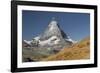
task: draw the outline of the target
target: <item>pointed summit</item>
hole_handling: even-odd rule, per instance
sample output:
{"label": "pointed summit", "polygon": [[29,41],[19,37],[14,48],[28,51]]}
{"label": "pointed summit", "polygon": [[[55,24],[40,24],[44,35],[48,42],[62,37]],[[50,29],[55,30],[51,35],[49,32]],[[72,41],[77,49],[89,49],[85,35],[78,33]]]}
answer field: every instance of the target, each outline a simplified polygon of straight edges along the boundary
{"label": "pointed summit", "polygon": [[60,27],[56,19],[55,18],[54,16],[48,25],[46,29],[41,35],[40,39],[41,41],[48,40],[48,39],[56,36],[60,41],[61,42],[65,42],[67,40],[64,40],[69,38],[65,33]]}
{"label": "pointed summit", "polygon": [[51,21],[50,21],[49,25],[57,25],[59,23],[57,22],[55,17],[52,17]]}
{"label": "pointed summit", "polygon": [[[43,33],[38,36],[33,38],[34,39],[33,42],[30,43],[34,43],[32,44],[36,43],[38,47],[38,45],[44,47],[49,47],[47,46],[54,48],[52,49],[56,48],[54,49],[60,49],[64,47],[64,45],[69,46],[72,44],[73,44],[73,40],[61,29],[59,25],[57,20],[53,17],[47,27]],[[34,45],[33,44],[33,46],[34,46]]]}
{"label": "pointed summit", "polygon": [[60,29],[58,23],[55,19],[54,17],[53,17],[48,25],[46,29],[41,35],[41,40],[44,40],[50,38],[52,36],[60,36]]}
{"label": "pointed summit", "polygon": [[58,23],[55,19],[54,17],[53,17],[47,28],[48,29],[51,31],[55,30],[53,29],[58,29],[59,28]]}

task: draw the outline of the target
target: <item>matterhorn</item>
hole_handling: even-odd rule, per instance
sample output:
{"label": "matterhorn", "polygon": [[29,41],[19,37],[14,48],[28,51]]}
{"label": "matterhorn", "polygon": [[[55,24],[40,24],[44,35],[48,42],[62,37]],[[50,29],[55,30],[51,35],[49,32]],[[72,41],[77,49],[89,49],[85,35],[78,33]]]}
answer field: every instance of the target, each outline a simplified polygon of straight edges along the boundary
{"label": "matterhorn", "polygon": [[74,42],[69,36],[69,35],[64,32],[60,27],[59,24],[55,18],[52,18],[52,19],[45,30],[40,34],[38,34],[38,36],[32,38],[32,40],[28,41],[27,40],[23,40],[23,51],[22,49],[23,53],[23,62],[35,61],[39,61],[44,58],[49,57],[47,56],[53,55],[59,52],[64,48],[66,47],[70,47]]}
{"label": "matterhorn", "polygon": [[35,47],[37,47],[35,46],[40,47],[50,47],[50,48],[59,50],[63,48],[65,46],[69,46],[73,44],[75,42],[60,28],[59,24],[55,18],[53,17],[52,19],[45,30],[46,31],[42,31],[44,32],[38,35],[40,36],[33,37],[33,38],[29,44],[29,42],[25,40],[25,42],[28,42],[28,46],[30,43],[31,47]]}

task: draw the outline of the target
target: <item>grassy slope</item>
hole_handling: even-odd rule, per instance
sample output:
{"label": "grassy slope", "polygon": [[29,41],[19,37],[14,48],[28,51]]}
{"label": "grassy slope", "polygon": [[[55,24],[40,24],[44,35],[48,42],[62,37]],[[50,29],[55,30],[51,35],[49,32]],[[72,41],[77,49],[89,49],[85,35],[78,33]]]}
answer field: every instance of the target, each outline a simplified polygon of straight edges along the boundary
{"label": "grassy slope", "polygon": [[78,59],[76,60],[83,59],[89,59],[90,57],[90,38],[88,37],[86,38],[81,41],[77,43],[72,45],[71,47],[67,48],[65,48],[55,55],[50,56],[47,58],[43,59],[43,61],[47,61],[60,60],[74,60]]}

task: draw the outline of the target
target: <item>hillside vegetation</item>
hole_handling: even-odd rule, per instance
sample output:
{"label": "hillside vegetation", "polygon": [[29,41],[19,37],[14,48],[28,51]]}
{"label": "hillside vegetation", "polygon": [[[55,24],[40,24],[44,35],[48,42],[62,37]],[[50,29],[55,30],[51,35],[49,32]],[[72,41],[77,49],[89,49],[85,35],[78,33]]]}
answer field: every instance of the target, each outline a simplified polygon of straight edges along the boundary
{"label": "hillside vegetation", "polygon": [[78,42],[74,44],[68,48],[64,47],[66,48],[63,49],[58,53],[54,55],[50,56],[49,57],[42,60],[43,61],[48,61],[61,60],[74,60],[85,59],[89,59],[90,57],[90,38],[88,37],[84,39],[79,42]]}

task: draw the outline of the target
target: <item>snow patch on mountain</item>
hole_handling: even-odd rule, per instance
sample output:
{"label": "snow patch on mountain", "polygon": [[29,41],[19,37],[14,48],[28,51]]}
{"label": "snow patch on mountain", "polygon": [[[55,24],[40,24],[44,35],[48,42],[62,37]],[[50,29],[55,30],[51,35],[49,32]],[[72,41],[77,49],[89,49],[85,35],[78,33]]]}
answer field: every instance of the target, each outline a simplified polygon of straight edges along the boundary
{"label": "snow patch on mountain", "polygon": [[31,45],[32,40],[30,41],[24,40],[25,43]]}
{"label": "snow patch on mountain", "polygon": [[53,36],[48,39],[49,40],[41,41],[39,39],[39,44],[42,46],[46,45],[50,45],[51,46],[59,43],[60,39],[56,36]]}
{"label": "snow patch on mountain", "polygon": [[68,36],[67,37],[69,38],[65,39],[65,40],[73,43],[77,43]]}
{"label": "snow patch on mountain", "polygon": [[40,36],[35,37],[34,39],[38,41],[40,38]]}

